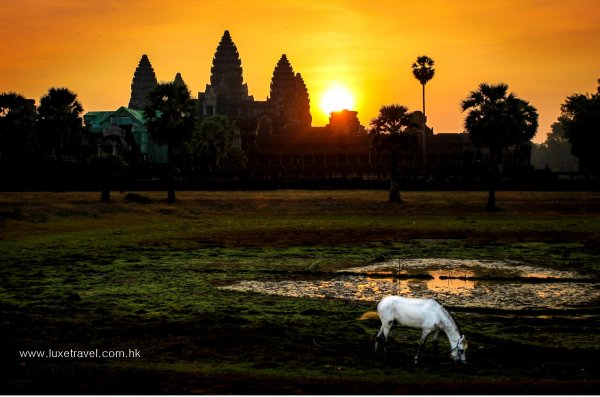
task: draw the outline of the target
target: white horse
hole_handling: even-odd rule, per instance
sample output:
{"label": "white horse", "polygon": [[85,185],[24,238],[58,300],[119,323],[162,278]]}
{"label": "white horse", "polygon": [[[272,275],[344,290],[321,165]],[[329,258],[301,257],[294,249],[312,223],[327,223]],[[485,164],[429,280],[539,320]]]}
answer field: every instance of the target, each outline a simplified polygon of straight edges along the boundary
{"label": "white horse", "polygon": [[378,304],[377,309],[382,325],[376,337],[375,351],[378,349],[378,342],[383,342],[385,352],[385,344],[395,320],[399,325],[423,330],[420,342],[415,358],[415,364],[417,364],[420,351],[427,339],[431,334],[436,352],[438,348],[437,340],[439,332],[443,330],[446,334],[451,348],[450,353],[453,360],[466,364],[466,357],[465,352],[468,346],[467,341],[449,312],[439,303],[433,299],[418,299],[395,296],[389,296],[382,299]]}

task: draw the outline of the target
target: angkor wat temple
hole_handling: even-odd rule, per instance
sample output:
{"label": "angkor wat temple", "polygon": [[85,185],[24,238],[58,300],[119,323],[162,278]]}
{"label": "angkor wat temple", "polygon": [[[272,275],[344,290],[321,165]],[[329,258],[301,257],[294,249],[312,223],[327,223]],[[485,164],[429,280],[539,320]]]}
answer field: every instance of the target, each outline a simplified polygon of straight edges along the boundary
{"label": "angkor wat temple", "polygon": [[[370,137],[359,121],[357,112],[348,110],[331,113],[329,123],[323,127],[313,127],[310,111],[310,96],[301,74],[295,72],[285,53],[275,65],[271,81],[269,97],[265,101],[255,100],[244,81],[240,56],[229,32],[225,31],[217,47],[212,64],[210,82],[195,100],[199,116],[224,115],[234,120],[239,128],[241,145],[248,159],[248,169],[242,174],[249,180],[381,180],[388,178],[388,154],[374,151]],[[130,161],[151,164],[165,163],[165,149],[152,144],[147,135],[142,112],[147,94],[157,83],[156,75],[147,55],[143,55],[135,71],[131,87],[131,98],[128,105],[113,112],[88,112],[84,119],[92,140],[97,146],[97,150],[118,153]],[[468,177],[479,173],[483,154],[472,146],[468,134],[462,133],[434,134],[431,128],[425,127],[427,160],[424,166],[422,151],[422,132],[414,152],[402,155],[399,163],[403,178],[415,178],[425,175],[440,177]],[[528,163],[528,154],[513,156],[513,166],[517,168]],[[173,81],[185,84],[179,72]]]}

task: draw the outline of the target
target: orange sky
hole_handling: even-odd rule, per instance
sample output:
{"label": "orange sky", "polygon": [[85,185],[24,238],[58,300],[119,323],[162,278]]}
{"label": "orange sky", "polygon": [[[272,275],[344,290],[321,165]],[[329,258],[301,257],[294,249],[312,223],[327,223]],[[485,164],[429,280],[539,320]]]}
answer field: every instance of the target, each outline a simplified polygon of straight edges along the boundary
{"label": "orange sky", "polygon": [[421,87],[411,74],[411,65],[418,55],[428,55],[436,61],[436,76],[427,86],[427,105],[428,123],[437,132],[462,132],[464,115],[459,110],[460,101],[482,82],[506,82],[518,96],[531,102],[540,112],[540,126],[535,141],[541,142],[560,113],[560,106],[566,96],[576,93],[595,92],[600,72],[600,0],[506,0],[334,1],[264,0],[258,1],[86,0],[0,0],[0,91],[15,91],[37,100],[52,86],[65,86],[76,92],[86,111],[115,109],[128,103],[132,76],[142,54],[147,53],[160,81],[171,80],[180,71],[195,97],[209,81],[212,58],[224,30],[229,29],[241,56],[245,81],[256,100],[266,100],[273,70],[282,53],[286,53],[295,71],[301,73],[309,90],[314,125],[326,125],[327,117],[319,107],[320,98],[325,89],[334,82],[346,85],[355,95],[356,109],[363,125],[368,125],[382,104],[400,103],[415,111],[421,109]]}

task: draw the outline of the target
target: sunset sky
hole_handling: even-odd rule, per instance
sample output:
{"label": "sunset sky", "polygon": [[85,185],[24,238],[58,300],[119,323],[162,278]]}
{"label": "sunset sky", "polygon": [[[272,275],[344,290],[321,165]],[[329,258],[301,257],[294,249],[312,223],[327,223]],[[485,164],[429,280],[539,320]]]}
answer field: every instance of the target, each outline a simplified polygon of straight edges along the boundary
{"label": "sunset sky", "polygon": [[412,110],[421,110],[421,86],[412,75],[411,64],[421,54],[435,59],[436,75],[427,86],[427,122],[437,132],[462,132],[464,115],[460,112],[459,103],[482,82],[507,83],[512,91],[535,106],[540,113],[540,126],[535,142],[543,142],[566,97],[574,93],[595,92],[600,74],[600,0],[522,0],[482,1],[478,0],[362,1],[274,1],[72,0],[0,0],[0,92],[15,91],[37,100],[52,86],[64,86],[76,92],[86,111],[115,109],[129,102],[131,78],[142,54],[148,55],[160,81],[172,80],[179,71],[195,97],[209,81],[212,58],[224,30],[229,30],[241,56],[244,78],[254,99],[266,100],[274,67],[284,52],[295,70],[301,73],[310,93],[313,125],[326,125],[328,117],[320,106],[321,97],[329,86],[345,86],[354,96],[355,108],[363,125],[368,125],[382,104],[400,103]]}

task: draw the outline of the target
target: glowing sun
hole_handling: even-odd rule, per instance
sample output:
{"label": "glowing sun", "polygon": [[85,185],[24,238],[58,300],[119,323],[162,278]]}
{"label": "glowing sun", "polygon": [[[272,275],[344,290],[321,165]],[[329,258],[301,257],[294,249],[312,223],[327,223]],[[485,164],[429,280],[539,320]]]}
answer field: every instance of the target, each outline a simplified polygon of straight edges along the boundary
{"label": "glowing sun", "polygon": [[333,111],[337,111],[345,109],[352,110],[354,106],[354,98],[351,92],[345,87],[340,85],[336,85],[328,88],[323,94],[321,98],[320,105],[322,110],[327,114],[331,113]]}

